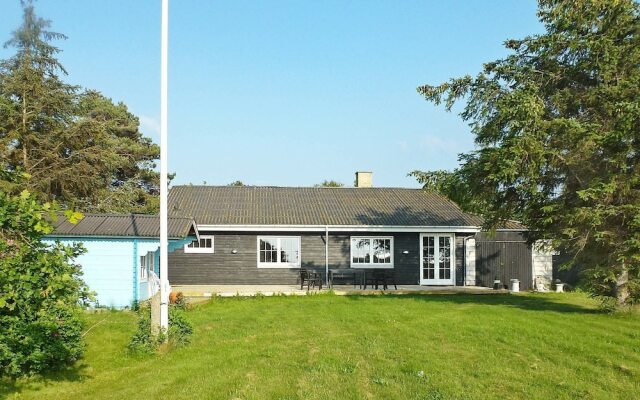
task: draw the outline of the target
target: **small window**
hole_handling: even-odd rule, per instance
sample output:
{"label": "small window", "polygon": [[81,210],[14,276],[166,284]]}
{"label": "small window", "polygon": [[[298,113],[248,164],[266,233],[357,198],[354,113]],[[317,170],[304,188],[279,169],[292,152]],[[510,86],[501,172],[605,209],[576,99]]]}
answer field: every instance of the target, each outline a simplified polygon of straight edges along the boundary
{"label": "small window", "polygon": [[147,255],[147,262],[149,267],[148,270],[156,273],[159,271],[156,271],[155,266],[155,254],[152,252],[148,252]]}
{"label": "small window", "polygon": [[146,280],[148,276],[147,263],[147,257],[145,256],[141,256],[140,259],[140,263],[139,267],[140,271],[140,280],[142,281]]}
{"label": "small window", "polygon": [[300,237],[287,237],[265,236],[263,237],[258,237],[258,267],[263,268],[300,268]]}
{"label": "small window", "polygon": [[393,268],[393,237],[351,237],[351,264],[352,268]]}
{"label": "small window", "polygon": [[200,236],[200,238],[198,241],[197,239],[188,244],[184,245],[184,253],[214,253],[214,236]]}

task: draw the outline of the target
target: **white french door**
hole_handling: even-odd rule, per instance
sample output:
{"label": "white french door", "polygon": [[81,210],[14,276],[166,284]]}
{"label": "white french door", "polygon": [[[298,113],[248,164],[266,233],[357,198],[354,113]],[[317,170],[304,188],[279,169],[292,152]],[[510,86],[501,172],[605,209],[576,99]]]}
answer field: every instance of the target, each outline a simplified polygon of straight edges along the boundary
{"label": "white french door", "polygon": [[420,285],[454,285],[455,280],[454,267],[454,234],[427,234],[420,234]]}

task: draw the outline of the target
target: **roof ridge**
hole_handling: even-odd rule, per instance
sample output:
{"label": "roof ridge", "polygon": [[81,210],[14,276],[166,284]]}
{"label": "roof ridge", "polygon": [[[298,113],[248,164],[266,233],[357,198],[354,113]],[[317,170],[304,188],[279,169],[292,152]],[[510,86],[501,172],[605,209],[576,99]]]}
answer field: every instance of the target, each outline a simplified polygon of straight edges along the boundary
{"label": "roof ridge", "polygon": [[386,186],[364,187],[335,187],[313,186],[289,186],[267,185],[249,185],[239,186],[217,185],[174,185],[169,189],[186,188],[225,188],[229,190],[257,189],[261,188],[280,189],[304,189],[327,190],[365,190],[363,191],[372,190],[390,189],[393,190],[407,190],[418,191],[423,190],[422,188],[400,187]]}

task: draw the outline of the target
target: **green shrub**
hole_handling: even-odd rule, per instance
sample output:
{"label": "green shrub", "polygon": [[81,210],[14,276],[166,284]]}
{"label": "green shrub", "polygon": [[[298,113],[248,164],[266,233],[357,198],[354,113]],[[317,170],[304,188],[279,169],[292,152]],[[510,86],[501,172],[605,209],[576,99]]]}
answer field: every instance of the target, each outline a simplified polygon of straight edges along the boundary
{"label": "green shrub", "polygon": [[128,345],[128,350],[134,353],[153,353],[159,344],[158,338],[153,336],[151,329],[151,314],[149,302],[140,303],[137,312],[138,316],[137,329]]}
{"label": "green shrub", "polygon": [[171,344],[179,346],[187,344],[190,342],[190,337],[193,332],[192,326],[185,316],[184,310],[178,307],[170,306],[169,309],[169,320],[168,339]]}
{"label": "green shrub", "polygon": [[178,292],[175,301],[174,306],[178,308],[183,310],[187,310],[189,306],[183,293],[182,292]]}
{"label": "green shrub", "polygon": [[[90,300],[91,296],[81,277],[81,267],[72,261],[85,250],[79,245],[67,246],[57,243],[50,245],[43,241],[43,237],[53,229],[49,221],[57,216],[52,212],[56,205],[40,204],[36,197],[26,191],[16,195],[0,191],[0,376],[16,377],[66,368],[80,358],[83,352],[81,312],[81,304]],[[72,222],[80,216],[76,213],[68,212],[67,216]],[[4,177],[13,178],[11,174],[3,173]]]}
{"label": "green shrub", "polygon": [[155,333],[152,331],[151,316],[151,308],[149,302],[145,302],[140,304],[138,312],[138,324],[137,329],[127,347],[129,351],[133,353],[148,354],[154,353],[163,342],[167,339],[168,343],[173,346],[181,346],[189,343],[193,329],[190,323],[185,316],[185,311],[176,305],[169,305],[169,327],[168,332],[159,332]]}
{"label": "green shrub", "polygon": [[18,316],[12,316],[4,315],[0,316],[0,370],[2,375],[13,377],[30,374],[59,370],[71,365],[82,356],[84,349],[82,338],[82,333],[84,325],[78,313],[74,308],[63,305],[56,305],[42,311],[35,319],[24,319]]}

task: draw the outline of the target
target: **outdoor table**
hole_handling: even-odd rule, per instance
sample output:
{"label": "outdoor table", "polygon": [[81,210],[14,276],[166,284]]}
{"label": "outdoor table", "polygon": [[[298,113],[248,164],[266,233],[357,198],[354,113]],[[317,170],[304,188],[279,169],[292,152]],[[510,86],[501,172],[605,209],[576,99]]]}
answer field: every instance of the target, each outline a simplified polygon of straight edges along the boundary
{"label": "outdoor table", "polygon": [[329,269],[329,287],[333,289],[333,281],[334,277],[339,278],[353,278],[354,289],[358,283],[361,290],[365,281],[366,273],[364,269],[341,268],[337,269]]}

